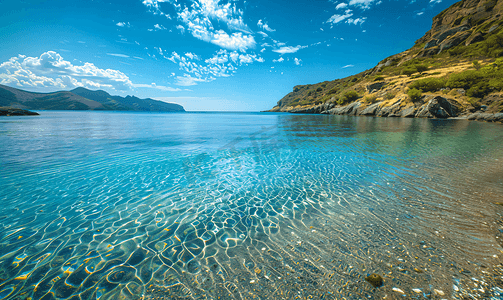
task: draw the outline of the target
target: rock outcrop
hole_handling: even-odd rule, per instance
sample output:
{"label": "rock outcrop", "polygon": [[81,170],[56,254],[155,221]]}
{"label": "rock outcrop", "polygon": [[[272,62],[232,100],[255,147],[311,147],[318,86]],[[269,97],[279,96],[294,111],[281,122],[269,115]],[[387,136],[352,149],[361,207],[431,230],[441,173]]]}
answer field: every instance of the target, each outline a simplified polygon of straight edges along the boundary
{"label": "rock outcrop", "polygon": [[365,116],[386,117],[421,118],[430,118],[441,119],[452,118],[473,120],[491,122],[503,122],[503,113],[490,113],[478,112],[467,114],[462,110],[460,105],[457,101],[440,96],[423,96],[421,100],[415,103],[407,103],[405,98],[398,100],[387,105],[384,101],[368,105],[359,101],[356,101],[347,105],[330,105],[324,104],[306,109],[291,110],[290,113],[307,113],[316,114],[339,115]]}
{"label": "rock outcrop", "polygon": [[39,115],[38,113],[22,109],[10,107],[0,107],[0,116],[30,116]]}
{"label": "rock outcrop", "polygon": [[487,31],[479,30],[475,30],[477,26],[483,23],[489,24],[493,23],[500,22],[502,17],[500,13],[503,9],[503,1],[491,0],[463,0],[451,6],[433,18],[432,28],[420,39],[416,41],[416,45],[420,45],[424,44],[424,49],[417,55],[420,57],[432,56],[441,52],[459,45],[463,43],[467,46],[480,41],[484,40],[484,35],[489,34],[496,30],[500,24],[493,24]]}

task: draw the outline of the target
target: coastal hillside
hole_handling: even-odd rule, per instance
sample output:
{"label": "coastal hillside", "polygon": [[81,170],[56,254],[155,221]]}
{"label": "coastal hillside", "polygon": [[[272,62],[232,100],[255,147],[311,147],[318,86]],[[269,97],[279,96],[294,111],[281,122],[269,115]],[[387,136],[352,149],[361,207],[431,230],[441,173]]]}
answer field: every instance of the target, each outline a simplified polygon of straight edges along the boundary
{"label": "coastal hillside", "polygon": [[490,121],[503,121],[503,0],[464,0],[454,4],[434,17],[431,29],[422,37],[410,49],[382,60],[372,69],[345,78],[313,84],[295,86],[292,92],[283,97],[271,111],[280,112],[361,115],[391,117],[420,117],[437,118],[460,117]]}
{"label": "coastal hillside", "polygon": [[169,112],[176,112],[185,111],[183,107],[177,104],[164,102],[148,98],[142,99],[132,96],[120,97],[122,96],[113,96],[102,90],[94,91],[83,88],[77,88],[71,91],[62,91],[51,93],[37,93],[29,92],[6,86],[0,84],[0,106],[36,110],[107,110],[130,111],[146,111]]}

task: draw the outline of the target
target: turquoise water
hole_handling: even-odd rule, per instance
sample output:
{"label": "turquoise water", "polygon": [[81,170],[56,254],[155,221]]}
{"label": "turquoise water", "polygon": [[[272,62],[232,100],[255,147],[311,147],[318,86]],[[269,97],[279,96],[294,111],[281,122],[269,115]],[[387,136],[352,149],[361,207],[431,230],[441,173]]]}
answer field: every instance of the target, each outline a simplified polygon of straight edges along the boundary
{"label": "turquoise water", "polygon": [[[502,299],[503,209],[503,139],[503,125],[453,120],[436,120],[252,113],[173,113],[165,114],[98,112],[43,112],[37,117],[12,117],[0,119],[0,299],[180,299],[383,299]],[[381,274],[385,285],[376,289],[364,280],[371,273]]]}

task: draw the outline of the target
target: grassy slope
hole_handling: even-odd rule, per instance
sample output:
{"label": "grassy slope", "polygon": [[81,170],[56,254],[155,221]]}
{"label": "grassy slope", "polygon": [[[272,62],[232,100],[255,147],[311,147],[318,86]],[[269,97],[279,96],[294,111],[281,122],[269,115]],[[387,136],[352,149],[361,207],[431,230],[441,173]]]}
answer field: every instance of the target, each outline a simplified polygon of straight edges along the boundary
{"label": "grassy slope", "polygon": [[[403,106],[413,102],[407,94],[410,85],[416,81],[429,78],[439,78],[438,82],[444,82],[435,89],[427,88],[421,91],[423,95],[428,94],[441,95],[458,101],[465,109],[474,110],[486,104],[489,112],[503,112],[503,106],[503,40],[503,20],[497,16],[484,16],[472,25],[470,32],[472,36],[480,33],[485,40],[466,46],[464,41],[457,46],[430,57],[424,57],[424,46],[427,35],[434,36],[433,28],[422,39],[418,40],[413,48],[383,60],[375,68],[346,78],[309,85],[303,85],[295,86],[292,92],[285,96],[271,111],[289,111],[309,107],[328,102],[332,102],[343,105],[358,100],[365,105],[379,101],[385,101],[383,105],[394,103],[399,99],[403,99]],[[367,86],[377,82],[384,82],[385,86],[381,89],[372,93],[368,91]],[[471,19],[471,16],[461,16],[454,20],[452,26],[461,25]],[[438,15],[434,20],[440,18],[461,3],[459,2]],[[475,77],[467,86],[458,82],[466,77]],[[417,72],[417,66],[424,66],[428,69],[421,73]],[[356,91],[358,98],[350,97],[350,91]],[[475,59],[479,64],[474,64]],[[462,85],[466,93],[461,89]]]}

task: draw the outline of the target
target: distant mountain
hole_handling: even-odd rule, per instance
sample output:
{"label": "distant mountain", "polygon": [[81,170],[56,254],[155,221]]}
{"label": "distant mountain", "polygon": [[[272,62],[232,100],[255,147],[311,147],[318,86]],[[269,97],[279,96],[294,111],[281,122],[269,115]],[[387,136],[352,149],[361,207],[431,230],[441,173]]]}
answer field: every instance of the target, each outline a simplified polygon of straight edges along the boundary
{"label": "distant mountain", "polygon": [[[371,69],[345,78],[293,87],[293,91],[283,97],[271,111],[290,112],[402,117],[434,117],[441,118],[465,115],[470,119],[470,114],[485,114],[492,119],[497,113],[499,120],[503,120],[503,0],[463,0],[454,4],[433,18],[432,27],[424,36],[417,40],[412,48],[384,59]],[[476,119],[480,117],[471,116]]]}
{"label": "distant mountain", "polygon": [[51,93],[39,93],[29,92],[6,86],[0,84],[0,106],[5,106],[18,108],[36,110],[107,110],[130,111],[146,111],[169,112],[181,112],[185,111],[183,107],[177,104],[164,102],[148,98],[142,99],[132,96],[120,97],[122,96],[112,96],[103,90],[94,91],[79,87],[71,91],[62,91]]}

